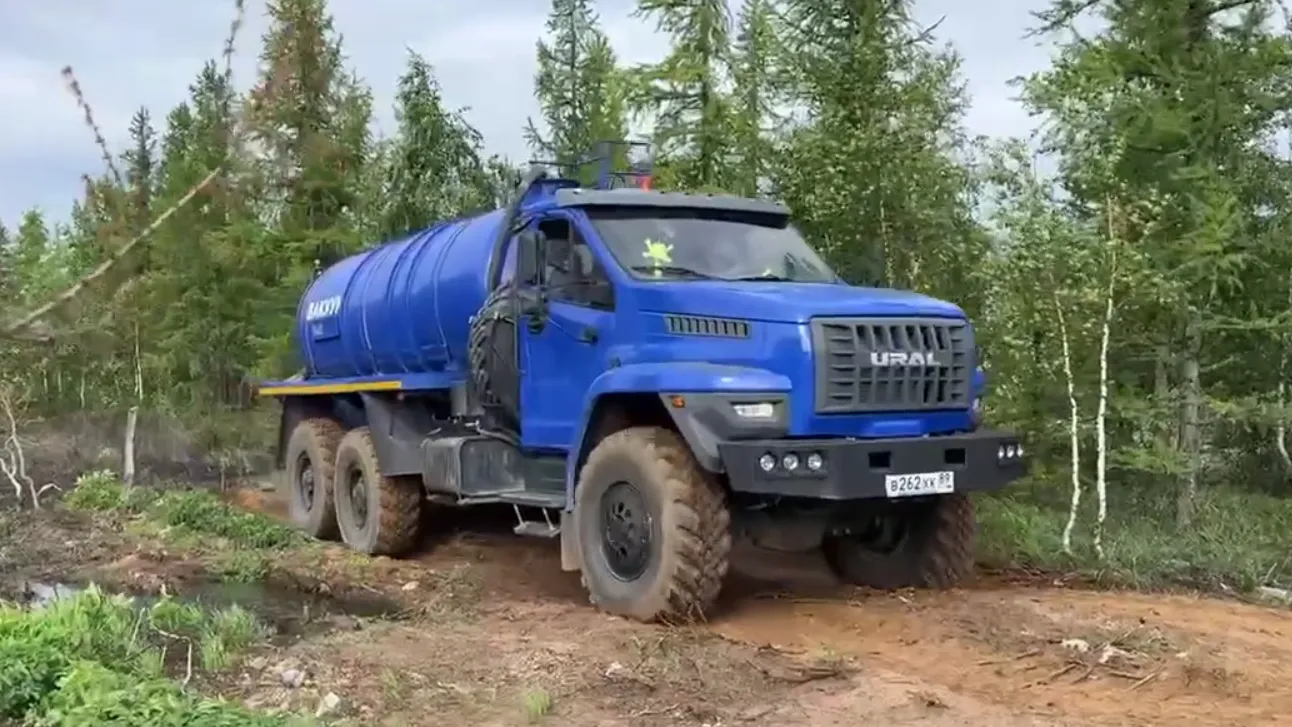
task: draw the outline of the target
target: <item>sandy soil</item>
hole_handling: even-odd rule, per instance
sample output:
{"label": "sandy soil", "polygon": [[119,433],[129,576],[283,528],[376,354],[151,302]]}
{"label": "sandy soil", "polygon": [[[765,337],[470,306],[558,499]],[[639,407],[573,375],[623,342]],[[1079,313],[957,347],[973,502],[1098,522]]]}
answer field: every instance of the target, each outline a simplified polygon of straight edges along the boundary
{"label": "sandy soil", "polygon": [[[208,687],[264,708],[311,709],[333,694],[334,714],[387,725],[690,725],[813,726],[876,724],[964,727],[1161,725],[1220,726],[1292,725],[1292,611],[1200,597],[1101,592],[983,577],[964,589],[947,592],[866,592],[838,587],[815,562],[740,561],[722,612],[703,628],[673,629],[643,626],[600,614],[589,607],[575,575],[560,572],[557,543],[513,536],[503,522],[466,522],[453,531],[436,524],[424,552],[404,560],[357,561],[337,546],[314,560],[280,564],[306,590],[368,594],[401,610],[397,618],[335,608],[336,614],[310,617],[311,602],[277,599],[316,624],[255,653],[235,675]],[[50,513],[36,519],[11,517],[0,529],[0,583],[77,576],[146,588],[204,578],[201,560],[70,515]],[[253,491],[236,498],[243,507],[281,515],[280,504]],[[308,675],[298,687],[284,686],[279,673],[291,667]]]}

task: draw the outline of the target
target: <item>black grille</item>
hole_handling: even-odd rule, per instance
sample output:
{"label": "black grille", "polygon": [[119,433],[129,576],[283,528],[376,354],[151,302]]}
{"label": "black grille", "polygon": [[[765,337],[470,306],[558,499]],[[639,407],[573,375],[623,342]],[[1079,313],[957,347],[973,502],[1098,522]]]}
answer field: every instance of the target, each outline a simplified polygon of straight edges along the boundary
{"label": "black grille", "polygon": [[732,319],[678,315],[665,315],[666,327],[669,333],[679,335],[705,336],[735,338],[748,338],[750,334],[750,325],[747,321]]}
{"label": "black grille", "polygon": [[826,318],[813,320],[811,324],[816,365],[815,374],[816,412],[821,413],[841,413],[968,408],[969,404],[974,344],[971,329],[967,322],[925,318]]}

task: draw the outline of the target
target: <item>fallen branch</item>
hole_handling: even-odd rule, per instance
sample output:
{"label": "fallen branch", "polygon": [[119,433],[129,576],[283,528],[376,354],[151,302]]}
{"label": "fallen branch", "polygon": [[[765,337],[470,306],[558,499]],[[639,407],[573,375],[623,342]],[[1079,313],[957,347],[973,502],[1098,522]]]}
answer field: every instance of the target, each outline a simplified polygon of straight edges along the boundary
{"label": "fallen branch", "polygon": [[1138,689],[1162,674],[1160,669],[1145,676],[1128,687],[1127,691],[1132,691]]}
{"label": "fallen branch", "polygon": [[40,342],[52,341],[54,337],[52,330],[38,328],[40,321],[54,311],[76,299],[81,292],[103,278],[122,262],[127,255],[202,191],[224,170],[221,164],[211,171],[207,176],[191,189],[175,204],[160,215],[141,232],[133,238],[92,271],[45,304],[12,322],[0,327],[0,338],[15,338]]}
{"label": "fallen branch", "polygon": [[985,660],[977,662],[976,666],[988,666],[999,665],[1013,662],[1040,655],[1043,651],[1040,649],[1032,649],[1012,657],[997,659]]}
{"label": "fallen branch", "polygon": [[[74,302],[85,291],[102,280],[118,267],[129,254],[210,185],[228,166],[238,145],[235,132],[234,143],[224,159],[174,204],[163,212],[122,246],[109,254],[105,260],[93,270],[46,303],[10,322],[0,325],[0,339],[12,339],[41,343],[51,342],[56,338],[54,330],[42,321],[60,309]],[[72,68],[68,66],[62,70],[63,78],[81,110],[105,161],[111,176],[118,187],[125,187],[121,175]],[[237,35],[243,24],[245,13],[245,0],[234,0],[235,11],[223,48],[225,80],[232,84],[232,61]]]}
{"label": "fallen branch", "polygon": [[1082,662],[1074,661],[1068,663],[1063,667],[1054,671],[1042,678],[1024,685],[1024,689],[1047,684],[1075,670],[1087,666]]}
{"label": "fallen branch", "polygon": [[[186,686],[191,680],[193,675],[193,653],[194,649],[193,640],[190,638],[168,632],[150,623],[150,626],[160,635],[167,638],[185,643],[187,647],[186,666],[185,675],[181,683]],[[164,658],[165,651],[163,651],[163,664]]]}

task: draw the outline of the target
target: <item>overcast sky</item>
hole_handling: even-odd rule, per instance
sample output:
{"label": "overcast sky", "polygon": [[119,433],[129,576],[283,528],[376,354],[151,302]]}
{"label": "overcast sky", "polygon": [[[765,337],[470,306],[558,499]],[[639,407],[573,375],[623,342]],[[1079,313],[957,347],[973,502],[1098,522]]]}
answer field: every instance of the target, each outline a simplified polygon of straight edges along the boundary
{"label": "overcast sky", "polygon": [[[187,95],[187,87],[206,59],[219,55],[233,3],[220,0],[39,0],[0,2],[0,220],[12,227],[24,209],[39,205],[49,216],[62,219],[79,191],[81,174],[102,170],[100,155],[71,95],[64,88],[58,71],[71,64],[114,151],[121,151],[130,116],[142,104],[159,120]],[[449,103],[469,108],[469,118],[483,132],[490,150],[528,159],[520,131],[527,116],[536,113],[532,92],[535,40],[543,31],[548,0],[331,0],[330,6],[352,67],[375,89],[378,126],[387,131],[393,127],[391,104],[395,82],[411,47],[433,62]],[[953,43],[961,53],[974,105],[967,121],[972,132],[998,136],[1026,134],[1034,124],[1014,102],[1008,79],[1045,67],[1050,52],[1022,35],[1032,22],[1028,12],[1043,6],[1039,0],[1004,0],[980,4],[950,0],[917,0],[917,15],[924,24],[946,17],[936,32],[940,40]],[[632,0],[602,0],[599,6],[605,28],[624,62],[658,59],[667,44],[651,25],[630,16]],[[252,83],[260,36],[264,31],[263,0],[248,0],[249,22],[241,34],[235,72],[240,87]]]}

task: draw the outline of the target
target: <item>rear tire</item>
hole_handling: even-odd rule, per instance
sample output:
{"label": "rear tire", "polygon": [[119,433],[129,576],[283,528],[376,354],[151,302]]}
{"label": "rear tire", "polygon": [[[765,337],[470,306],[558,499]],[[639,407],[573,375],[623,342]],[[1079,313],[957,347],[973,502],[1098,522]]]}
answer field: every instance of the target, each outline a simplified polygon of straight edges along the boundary
{"label": "rear tire", "polygon": [[881,537],[828,536],[821,547],[831,569],[840,580],[853,585],[887,589],[914,587],[947,588],[957,585],[972,574],[976,524],[973,502],[966,493],[937,496],[929,501],[894,504],[879,526],[904,530],[900,538],[888,538],[885,547],[878,547]]}
{"label": "rear tire", "polygon": [[389,477],[382,475],[369,429],[365,426],[349,431],[339,443],[336,461],[335,499],[338,525],[343,541],[353,550],[372,555],[400,555],[411,549],[417,542],[423,496],[422,484],[419,478],[412,476]]}
{"label": "rear tire", "polygon": [[328,418],[314,417],[299,422],[293,431],[285,455],[286,471],[285,475],[289,515],[292,523],[314,538],[335,541],[340,535],[335,511],[334,490],[335,466],[337,448],[345,433],[339,423]]}
{"label": "rear tire", "polygon": [[635,426],[609,435],[594,448],[580,474],[574,517],[578,537],[583,580],[592,602],[605,611],[646,622],[682,622],[703,619],[715,604],[727,572],[731,546],[730,519],[725,492],[716,479],[699,467],[684,441],[672,430]]}

